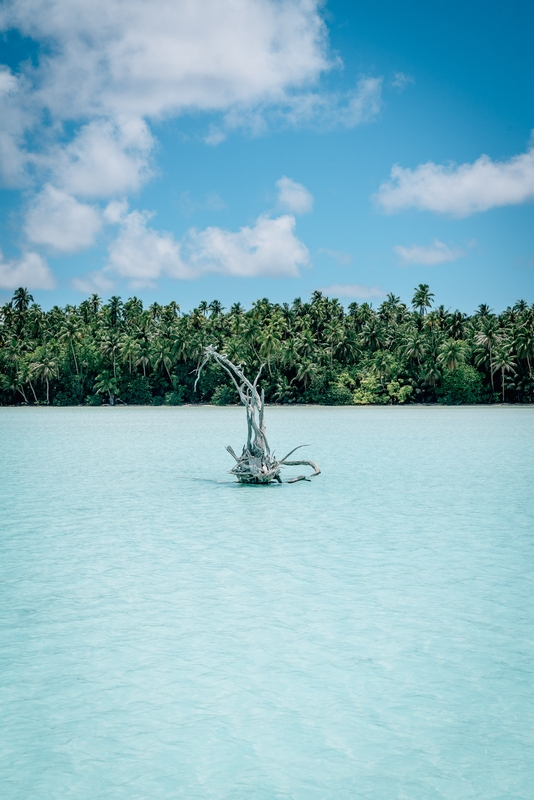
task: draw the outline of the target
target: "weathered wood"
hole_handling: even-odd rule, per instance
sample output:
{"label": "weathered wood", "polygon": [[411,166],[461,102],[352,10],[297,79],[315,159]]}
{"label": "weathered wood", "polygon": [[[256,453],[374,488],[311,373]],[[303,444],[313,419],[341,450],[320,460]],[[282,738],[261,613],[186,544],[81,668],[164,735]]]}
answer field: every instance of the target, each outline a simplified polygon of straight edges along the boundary
{"label": "weathered wood", "polygon": [[250,484],[268,484],[274,481],[282,483],[280,472],[282,466],[309,465],[314,471],[310,477],[302,475],[287,481],[291,484],[301,480],[309,481],[311,477],[319,475],[321,471],[315,462],[306,460],[290,461],[286,460],[297,450],[308,445],[301,445],[293,449],[283,459],[278,460],[271,454],[265,431],[265,398],[263,388],[259,394],[258,383],[264,365],[261,365],[253,384],[246,378],[241,365],[234,365],[224,353],[219,353],[212,345],[205,348],[204,358],[198,369],[194,387],[195,391],[202,369],[211,358],[228,373],[246,410],[247,420],[247,443],[243,448],[242,455],[238,457],[230,445],[226,449],[237,462],[230,471],[239,482]]}

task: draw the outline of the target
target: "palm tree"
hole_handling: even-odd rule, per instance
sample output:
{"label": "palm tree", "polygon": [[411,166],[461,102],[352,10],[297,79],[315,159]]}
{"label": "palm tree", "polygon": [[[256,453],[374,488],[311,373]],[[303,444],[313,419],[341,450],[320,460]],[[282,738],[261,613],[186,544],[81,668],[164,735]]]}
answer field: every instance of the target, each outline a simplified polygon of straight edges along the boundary
{"label": "palm tree", "polygon": [[140,347],[138,341],[132,336],[126,334],[121,337],[120,344],[120,355],[122,360],[128,363],[129,372],[131,375],[133,365],[136,361],[139,355]]}
{"label": "palm tree", "polygon": [[482,329],[475,334],[475,342],[481,349],[475,360],[477,364],[483,363],[484,359],[483,356],[486,351],[489,361],[489,369],[491,377],[492,392],[494,388],[493,376],[496,370],[493,369],[493,352],[495,348],[501,340],[501,336],[499,332],[497,322],[491,319],[486,321]]}
{"label": "palm tree", "polygon": [[97,377],[94,384],[95,391],[99,394],[103,394],[107,392],[109,396],[109,404],[113,406],[115,401],[115,396],[118,392],[117,378],[113,376],[109,370],[103,370]]}
{"label": "palm tree", "polygon": [[275,391],[273,395],[273,399],[279,402],[292,402],[295,398],[295,387],[290,383],[285,375],[282,375],[277,382]]}
{"label": "palm tree", "polygon": [[94,293],[89,300],[90,305],[92,312],[95,317],[97,316],[102,304],[102,301],[98,294]]}
{"label": "palm tree", "polygon": [[154,370],[156,371],[159,367],[163,367],[166,371],[170,381],[172,382],[170,371],[172,364],[172,348],[169,342],[163,338],[159,338],[153,343],[152,352],[152,357],[151,362]]}
{"label": "palm tree", "polygon": [[120,297],[116,296],[112,296],[109,301],[107,307],[109,312],[109,316],[111,327],[114,328],[118,327],[121,318],[121,314],[123,305]]}
{"label": "palm tree", "polygon": [[493,309],[490,308],[489,305],[483,303],[479,305],[476,312],[475,311],[475,316],[484,319],[490,317],[492,314]]}
{"label": "palm tree", "polygon": [[368,322],[366,322],[362,328],[361,335],[361,343],[363,348],[366,349],[371,353],[379,348],[384,344],[383,337],[383,331],[377,319],[373,316]]}
{"label": "palm tree", "polygon": [[429,284],[419,284],[415,291],[412,301],[412,306],[417,309],[420,315],[424,316],[426,309],[431,307],[434,294],[430,292]]}
{"label": "palm tree", "polygon": [[385,384],[388,377],[390,377],[393,365],[393,358],[391,354],[383,350],[378,350],[375,355],[372,362],[374,369],[378,374],[381,387],[385,390]]}
{"label": "palm tree", "polygon": [[410,332],[405,340],[403,350],[406,357],[411,361],[415,361],[419,366],[426,353],[425,341],[421,333],[417,332]]}
{"label": "palm tree", "polygon": [[493,364],[493,372],[501,371],[502,402],[505,403],[505,373],[511,374],[515,374],[516,362],[513,353],[512,345],[508,342],[503,341],[499,345],[495,353],[495,356]]}
{"label": "palm tree", "polygon": [[305,360],[297,365],[297,372],[296,376],[297,380],[302,381],[304,386],[304,390],[306,390],[308,384],[312,379],[315,375],[317,371],[317,366],[311,361]]}
{"label": "palm tree", "polygon": [[164,308],[164,316],[168,321],[172,321],[176,319],[180,316],[180,307],[177,302],[173,300]]}
{"label": "palm tree", "polygon": [[57,370],[57,362],[54,357],[52,352],[48,347],[44,346],[35,353],[35,360],[30,363],[30,369],[32,373],[45,382],[46,386],[46,401],[48,405],[50,401],[49,394],[49,388],[50,380],[55,377]]}
{"label": "palm tree", "polygon": [[442,364],[450,370],[453,371],[458,368],[459,365],[465,362],[466,348],[466,343],[449,337],[440,347],[440,353],[438,357],[438,362]]}
{"label": "palm tree", "polygon": [[459,311],[455,311],[451,317],[448,329],[449,336],[455,339],[464,339],[464,333],[465,323],[467,318],[466,315]]}
{"label": "palm tree", "polygon": [[23,376],[19,370],[16,370],[13,375],[9,376],[0,374],[0,388],[6,389],[14,393],[16,397],[17,392],[21,394],[25,403],[29,405],[28,400],[24,391],[24,387],[25,381]]}
{"label": "palm tree", "polygon": [[335,319],[328,323],[325,327],[324,331],[325,339],[329,347],[330,366],[333,367],[333,358],[344,339],[345,333],[344,327],[340,320]]}
{"label": "palm tree", "polygon": [[433,388],[435,388],[441,377],[441,372],[439,366],[435,361],[429,362],[423,377],[424,383]]}
{"label": "palm tree", "polygon": [[74,359],[76,374],[79,375],[78,363],[74,346],[74,342],[80,340],[82,336],[78,321],[74,316],[69,316],[64,322],[60,331],[59,338],[60,340],[64,340],[70,347]]}
{"label": "palm tree", "polygon": [[283,323],[281,317],[274,317],[263,329],[259,335],[259,351],[262,358],[266,358],[268,366],[269,374],[272,375],[271,364],[271,359],[278,354],[281,344],[281,339],[283,328]]}
{"label": "palm tree", "polygon": [[28,310],[30,304],[34,299],[32,295],[28,291],[26,288],[20,287],[14,293],[12,300],[13,306],[18,313],[22,314]]}
{"label": "palm tree", "polygon": [[146,368],[150,363],[150,343],[144,339],[138,342],[138,354],[134,362],[136,367],[141,365],[143,369],[143,376],[146,377]]}
{"label": "palm tree", "polygon": [[224,310],[222,305],[219,300],[214,300],[209,304],[208,308],[211,312],[211,317],[216,318],[220,317]]}
{"label": "palm tree", "polygon": [[108,330],[104,335],[100,343],[100,349],[103,355],[109,358],[112,363],[114,377],[116,378],[116,359],[121,347],[121,339],[119,333],[114,330]]}
{"label": "palm tree", "polygon": [[534,325],[530,324],[526,324],[521,326],[516,335],[516,346],[518,357],[526,359],[530,378],[533,377],[531,360],[534,356]]}

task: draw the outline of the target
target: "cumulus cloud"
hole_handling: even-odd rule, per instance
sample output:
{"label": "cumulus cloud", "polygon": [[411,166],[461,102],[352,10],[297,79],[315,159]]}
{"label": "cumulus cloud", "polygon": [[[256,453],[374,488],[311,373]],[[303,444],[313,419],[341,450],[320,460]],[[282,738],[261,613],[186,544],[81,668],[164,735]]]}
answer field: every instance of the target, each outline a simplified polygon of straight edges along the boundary
{"label": "cumulus cloud", "polygon": [[32,243],[42,245],[58,253],[72,253],[85,249],[93,244],[96,236],[102,226],[102,217],[99,209],[87,204],[81,203],[70,195],[50,185],[46,185],[40,194],[35,197],[27,212],[24,227],[27,238]]}
{"label": "cumulus cloud", "polygon": [[308,213],[312,211],[314,199],[312,194],[301,184],[294,181],[286,176],[283,176],[275,183],[278,190],[278,204],[285,209],[294,213]]}
{"label": "cumulus cloud", "polygon": [[385,292],[378,287],[374,286],[373,287],[359,284],[333,284],[320,290],[325,294],[329,296],[342,297],[366,300],[385,296]]}
{"label": "cumulus cloud", "polygon": [[390,180],[381,185],[374,199],[386,213],[394,213],[409,208],[414,208],[463,217],[495,207],[519,204],[534,199],[534,145],[525,152],[504,161],[494,161],[484,154],[474,162],[460,165],[438,165],[432,162],[424,163],[413,170],[396,165],[392,168]]}
{"label": "cumulus cloud", "polygon": [[0,65],[0,96],[13,93],[17,90],[17,86],[18,86],[16,77],[14,76],[9,68],[3,65]]}
{"label": "cumulus cloud", "polygon": [[[64,134],[61,122],[107,121],[112,127],[133,121],[158,119],[198,111],[227,113],[231,108],[247,109],[284,103],[294,94],[306,94],[323,72],[335,64],[328,54],[327,30],[320,12],[321,0],[252,0],[222,3],[218,0],[151,0],[129,0],[127,14],[122,0],[34,0],[6,0],[0,8],[0,30],[14,29],[42,44],[38,66],[23,65],[16,99],[7,110],[11,128],[10,135],[22,150],[27,130],[43,129],[43,118],[53,123],[46,132]],[[83,162],[91,154],[79,150],[94,147],[102,151],[123,147],[122,136],[113,131],[90,130],[70,155]],[[5,69],[0,73],[0,94],[15,92],[14,76]],[[214,128],[209,138],[213,144],[225,135]],[[90,132],[98,141],[88,141]],[[91,195],[98,194],[92,182]],[[106,151],[98,161],[106,160]]]}
{"label": "cumulus cloud", "polygon": [[195,273],[210,272],[242,277],[268,276],[273,277],[299,277],[299,267],[309,264],[309,253],[306,247],[296,236],[294,232],[296,221],[292,215],[285,215],[272,219],[265,215],[261,215],[252,227],[246,226],[235,232],[215,227],[210,227],[202,231],[190,230],[184,239],[184,251],[187,255],[187,260]]}
{"label": "cumulus cloud", "polygon": [[28,252],[24,254],[18,259],[6,260],[0,251],[0,288],[5,289],[15,289],[21,286],[24,286],[30,289],[50,289],[54,287],[55,283],[54,277],[45,259],[35,252]]}
{"label": "cumulus cloud", "polygon": [[106,272],[128,280],[132,287],[153,285],[162,274],[177,278],[189,278],[191,274],[187,266],[183,263],[180,252],[180,243],[176,241],[171,233],[157,231],[146,225],[153,215],[148,212],[133,211],[122,219],[119,234],[109,247],[109,259]]}
{"label": "cumulus cloud", "polygon": [[326,27],[318,10],[321,4],[318,0],[250,0],[243,2],[152,0],[129,0],[127,10],[122,0],[94,0],[90,5],[84,0],[7,0],[0,14],[0,28],[16,27],[25,35],[50,44],[48,54],[41,57],[42,69],[39,76],[39,94],[42,101],[58,116],[69,118],[86,115],[154,117],[187,109],[225,109],[237,103],[254,103],[267,98],[280,99],[289,87],[301,87],[316,79],[330,64],[327,54]]}
{"label": "cumulus cloud", "polygon": [[433,244],[428,246],[413,245],[409,247],[405,247],[400,245],[393,247],[394,252],[399,256],[400,263],[404,265],[416,264],[423,265],[434,265],[453,261],[466,255],[464,250],[456,246],[450,247],[435,238]]}
{"label": "cumulus cloud", "polygon": [[145,122],[137,117],[115,123],[103,120],[95,120],[84,126],[72,142],[64,148],[57,148],[49,157],[57,185],[76,196],[96,198],[112,196],[137,190],[150,173],[148,166],[148,156],[153,145],[153,138]]}
{"label": "cumulus cloud", "polygon": [[295,234],[296,221],[292,215],[282,215],[276,218],[260,215],[253,226],[245,226],[235,232],[216,227],[209,227],[201,231],[191,227],[179,241],[169,232],[155,230],[148,224],[154,215],[146,211],[133,211],[129,213],[124,203],[115,202],[108,205],[104,213],[108,221],[119,225],[118,236],[110,243],[108,261],[104,269],[76,279],[72,284],[81,291],[107,290],[114,279],[126,279],[131,287],[153,286],[159,278],[193,279],[209,273],[243,277],[299,277],[299,268],[308,266],[310,259],[308,250]]}
{"label": "cumulus cloud", "polygon": [[[37,193],[29,210],[25,227],[30,240],[66,253],[91,244],[100,225],[96,209],[79,201],[112,198],[136,191],[150,175],[155,141],[149,126],[152,122],[180,114],[204,112],[221,113],[220,124],[213,124],[205,140],[212,144],[220,142],[232,128],[244,126],[252,130],[273,124],[352,127],[375,117],[381,105],[381,79],[363,77],[351,92],[335,94],[317,89],[319,76],[340,62],[329,55],[326,26],[322,16],[322,0],[238,0],[221,4],[220,0],[152,0],[129,0],[127,14],[123,0],[6,0],[0,7],[0,31],[13,29],[41,44],[37,63],[24,62],[16,75],[0,64],[0,172],[8,185],[34,186]],[[301,213],[311,202],[303,187],[298,201],[296,187],[286,209]],[[59,205],[67,214],[66,232],[59,236]],[[82,219],[86,224],[86,235],[82,235]],[[281,191],[289,198],[289,185]]]}

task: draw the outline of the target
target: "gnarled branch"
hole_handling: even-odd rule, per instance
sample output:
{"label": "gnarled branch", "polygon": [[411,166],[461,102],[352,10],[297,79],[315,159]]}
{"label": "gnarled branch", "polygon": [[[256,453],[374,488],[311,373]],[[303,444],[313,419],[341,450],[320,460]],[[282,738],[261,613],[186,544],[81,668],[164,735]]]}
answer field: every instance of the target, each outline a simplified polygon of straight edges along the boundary
{"label": "gnarled branch", "polygon": [[266,436],[264,412],[265,402],[264,391],[258,392],[258,382],[264,365],[262,363],[253,384],[246,378],[241,365],[234,365],[224,353],[220,353],[212,346],[207,346],[204,352],[204,357],[198,369],[194,387],[195,391],[203,368],[211,358],[230,375],[241,401],[245,407],[247,416],[247,443],[243,448],[242,455],[238,457],[230,445],[226,448],[236,462],[230,472],[236,476],[239,482],[251,484],[266,484],[276,481],[281,483],[280,470],[282,466],[309,465],[315,470],[310,477],[300,476],[292,479],[287,483],[293,483],[302,480],[310,480],[310,478],[320,474],[320,470],[314,461],[291,461],[287,460],[297,449],[308,445],[301,445],[293,449],[281,460],[277,460],[271,455]]}

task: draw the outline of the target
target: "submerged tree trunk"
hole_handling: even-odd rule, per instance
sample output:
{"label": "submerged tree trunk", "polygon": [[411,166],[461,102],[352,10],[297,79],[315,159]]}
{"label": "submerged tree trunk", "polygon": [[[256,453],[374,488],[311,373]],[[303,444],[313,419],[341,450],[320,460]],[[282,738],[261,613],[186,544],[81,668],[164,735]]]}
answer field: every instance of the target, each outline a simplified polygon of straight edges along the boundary
{"label": "submerged tree trunk", "polygon": [[[242,453],[239,457],[229,445],[227,450],[237,462],[230,472],[236,476],[239,482],[250,484],[268,484],[274,481],[282,483],[280,472],[282,466],[309,465],[314,471],[311,477],[321,474],[316,462],[306,460],[290,461],[286,460],[298,449],[307,445],[301,445],[293,449],[282,460],[277,460],[270,451],[265,430],[264,407],[265,403],[263,390],[259,393],[257,386],[262,370],[263,364],[253,384],[246,378],[240,365],[235,365],[224,355],[211,346],[205,348],[204,359],[199,367],[195,385],[195,390],[203,367],[212,358],[229,374],[235,386],[241,401],[245,407],[247,418],[247,443],[243,447]],[[291,479],[288,483],[311,479],[303,475]]]}

